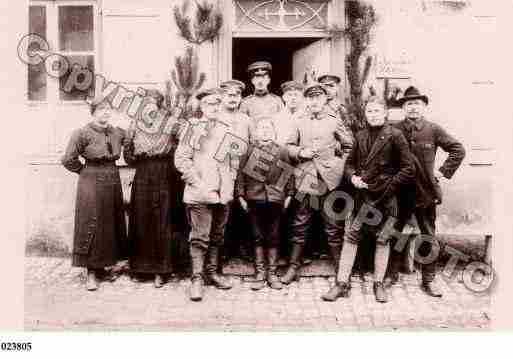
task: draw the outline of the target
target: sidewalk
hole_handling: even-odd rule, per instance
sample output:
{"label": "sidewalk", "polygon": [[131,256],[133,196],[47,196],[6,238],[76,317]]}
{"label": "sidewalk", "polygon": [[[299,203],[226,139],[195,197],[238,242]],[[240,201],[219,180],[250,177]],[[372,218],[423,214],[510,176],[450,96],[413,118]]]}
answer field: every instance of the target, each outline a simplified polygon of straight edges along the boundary
{"label": "sidewalk", "polygon": [[25,330],[166,330],[221,330],[225,331],[284,330],[412,330],[445,329],[486,330],[490,323],[490,295],[476,295],[468,290],[457,278],[450,282],[440,279],[438,283],[445,294],[442,299],[428,297],[419,289],[417,274],[403,275],[400,282],[389,290],[391,300],[386,305],[375,302],[372,287],[372,277],[368,274],[363,282],[359,277],[353,277],[351,297],[332,303],[323,302],[319,297],[333,282],[333,277],[306,277],[280,291],[275,291],[268,288],[258,292],[251,291],[246,277],[230,276],[234,287],[228,291],[221,291],[207,286],[203,301],[195,303],[188,300],[189,279],[172,278],[163,288],[155,289],[152,282],[134,283],[125,274],[113,283],[102,282],[98,291],[90,293],[84,289],[83,269],[71,267],[69,259],[36,257],[28,257],[25,261]]}

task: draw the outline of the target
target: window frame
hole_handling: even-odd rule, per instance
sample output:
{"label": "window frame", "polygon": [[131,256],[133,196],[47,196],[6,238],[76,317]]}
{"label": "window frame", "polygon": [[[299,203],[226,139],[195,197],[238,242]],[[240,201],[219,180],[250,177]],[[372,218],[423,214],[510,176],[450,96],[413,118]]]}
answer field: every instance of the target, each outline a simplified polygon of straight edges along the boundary
{"label": "window frame", "polygon": [[[29,8],[33,6],[43,6],[46,10],[46,39],[49,43],[51,52],[65,56],[88,56],[92,55],[94,59],[94,74],[100,73],[100,68],[101,64],[100,57],[101,39],[100,34],[101,16],[99,0],[29,0],[27,8],[27,18],[28,16]],[[94,46],[92,51],[60,51],[59,24],[59,8],[64,6],[93,6],[93,36]],[[47,84],[47,95],[45,100],[29,100],[28,70],[24,73],[25,93],[25,101],[29,106],[46,105],[75,105],[84,104],[84,100],[65,100],[60,98],[60,80],[52,78],[46,74]],[[30,26],[30,18],[28,18],[28,26]],[[27,26],[27,32],[29,31]]]}

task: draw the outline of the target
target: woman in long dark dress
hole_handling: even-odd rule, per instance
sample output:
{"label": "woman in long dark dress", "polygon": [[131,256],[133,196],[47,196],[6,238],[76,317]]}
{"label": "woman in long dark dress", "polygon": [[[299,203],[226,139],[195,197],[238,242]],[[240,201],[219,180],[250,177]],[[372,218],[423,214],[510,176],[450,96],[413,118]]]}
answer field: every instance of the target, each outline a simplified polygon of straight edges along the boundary
{"label": "woman in long dark dress", "polygon": [[[113,110],[109,103],[105,101],[100,103],[93,103],[90,108],[93,121],[73,132],[61,162],[66,169],[79,174],[77,189],[74,236],[72,258],[72,265],[87,268],[87,280],[86,289],[95,291],[98,287],[96,273],[107,267],[116,264],[119,257],[120,241],[126,238],[126,231],[123,207],[122,189],[119,172],[116,162],[120,157],[126,131],[108,124]],[[86,163],[81,162],[80,157],[84,159]]]}
{"label": "woman in long dark dress", "polygon": [[[173,162],[173,152],[176,145],[176,127],[169,128],[167,121],[172,121],[167,114],[154,123],[152,117],[142,118],[132,123],[128,132],[130,138],[124,150],[125,161],[136,168],[131,194],[131,208],[129,222],[129,237],[131,249],[129,264],[133,276],[143,273],[154,275],[154,284],[156,288],[163,287],[163,275],[170,273],[173,269],[173,255],[172,250],[175,228],[173,216],[177,215],[176,210],[177,182],[179,178]],[[158,108],[162,109],[163,95],[154,90],[147,92],[155,101]]]}

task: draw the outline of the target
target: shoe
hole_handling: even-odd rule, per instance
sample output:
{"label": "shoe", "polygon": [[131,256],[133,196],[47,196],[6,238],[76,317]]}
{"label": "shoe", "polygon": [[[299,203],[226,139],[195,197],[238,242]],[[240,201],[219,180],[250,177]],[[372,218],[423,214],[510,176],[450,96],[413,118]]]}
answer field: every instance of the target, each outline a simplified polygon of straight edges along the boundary
{"label": "shoe", "polygon": [[196,276],[191,279],[191,284],[189,296],[191,301],[201,301],[203,296],[203,284],[204,286],[203,280],[201,276]]}
{"label": "shoe", "polygon": [[255,279],[251,286],[251,290],[262,290],[265,286],[266,273],[265,272],[265,263],[264,250],[262,246],[255,246]]}
{"label": "shoe", "polygon": [[329,301],[331,302],[336,301],[339,297],[343,297],[348,298],[350,295],[350,290],[351,288],[349,284],[344,282],[339,282],[341,283],[336,283],[329,291],[321,296],[321,299],[325,301]]}
{"label": "shoe", "polygon": [[388,297],[383,284],[382,282],[374,282],[373,288],[374,290],[375,297],[377,302],[384,303],[388,302]]}
{"label": "shoe", "polygon": [[89,291],[94,291],[98,289],[98,285],[96,277],[96,274],[94,270],[88,270],[87,272],[87,276],[86,289]]}
{"label": "shoe", "polygon": [[219,289],[226,290],[228,290],[232,288],[232,286],[230,282],[221,275],[216,273],[209,273],[206,278],[207,280],[206,279],[207,284],[212,285]]}
{"label": "shoe", "polygon": [[298,279],[298,273],[301,261],[301,257],[303,249],[303,245],[295,243],[292,248],[289,266],[284,276],[280,279],[282,283],[287,285]]}
{"label": "shoe", "polygon": [[421,289],[427,294],[430,296],[439,298],[442,297],[442,293],[433,282],[423,282],[421,285]]}
{"label": "shoe", "polygon": [[162,275],[158,274],[156,274],[154,280],[154,287],[157,288],[161,288],[163,285],[163,280]]}

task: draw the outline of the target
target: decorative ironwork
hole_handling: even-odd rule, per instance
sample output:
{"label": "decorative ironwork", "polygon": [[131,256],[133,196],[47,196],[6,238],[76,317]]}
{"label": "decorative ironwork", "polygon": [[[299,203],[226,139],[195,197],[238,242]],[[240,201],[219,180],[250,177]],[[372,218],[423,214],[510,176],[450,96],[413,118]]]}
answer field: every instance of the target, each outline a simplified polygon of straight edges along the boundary
{"label": "decorative ironwork", "polygon": [[[240,11],[241,15],[236,25],[236,29],[242,28],[242,24],[247,20],[267,30],[274,31],[292,31],[300,28],[311,22],[316,21],[315,28],[321,28],[326,26],[327,2],[315,2],[316,6],[308,1],[290,0],[267,0],[259,1],[237,0],[236,5]],[[289,21],[292,17],[295,21]]]}

